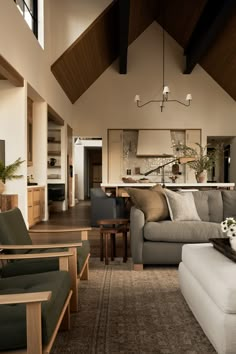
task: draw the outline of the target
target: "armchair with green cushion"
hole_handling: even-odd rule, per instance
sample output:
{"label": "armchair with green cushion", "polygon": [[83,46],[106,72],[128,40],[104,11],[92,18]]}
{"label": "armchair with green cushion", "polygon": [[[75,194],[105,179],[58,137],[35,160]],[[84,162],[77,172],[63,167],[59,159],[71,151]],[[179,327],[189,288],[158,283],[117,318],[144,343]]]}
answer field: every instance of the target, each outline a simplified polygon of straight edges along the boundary
{"label": "armchair with green cushion", "polygon": [[[69,262],[70,272],[73,290],[73,296],[71,305],[72,311],[77,311],[78,307],[78,283],[80,279],[88,279],[88,263],[90,255],[90,250],[89,241],[85,240],[87,231],[91,228],[84,228],[70,229],[74,232],[82,232],[82,239],[80,242],[66,243],[58,243],[39,245],[34,245],[27,229],[22,215],[20,209],[14,208],[15,209],[0,213],[0,241],[1,247],[5,253],[16,254],[33,254],[36,252],[43,253],[48,252],[49,248],[51,252],[58,251],[62,251],[67,248],[73,253],[73,257],[70,257]],[[25,259],[21,260],[16,260],[8,262],[5,264],[2,270],[2,277],[9,277],[18,275],[39,273],[58,270],[59,268],[59,264],[58,259],[49,259],[42,261],[39,259]],[[42,230],[49,232],[65,232],[65,229],[61,230]],[[66,232],[70,232],[69,228]],[[35,231],[40,233],[40,230]]]}
{"label": "armchair with green cushion", "polygon": [[0,347],[0,351],[6,353],[19,353],[36,354],[49,353],[51,349],[59,328],[70,329],[70,302],[72,294],[71,283],[69,272],[69,259],[74,256],[72,252],[53,252],[41,254],[9,254],[11,255],[0,254],[0,260],[29,258],[38,257],[40,260],[53,257],[59,258],[60,270],[46,273],[30,274],[7,278],[0,279],[0,330],[1,336]]}

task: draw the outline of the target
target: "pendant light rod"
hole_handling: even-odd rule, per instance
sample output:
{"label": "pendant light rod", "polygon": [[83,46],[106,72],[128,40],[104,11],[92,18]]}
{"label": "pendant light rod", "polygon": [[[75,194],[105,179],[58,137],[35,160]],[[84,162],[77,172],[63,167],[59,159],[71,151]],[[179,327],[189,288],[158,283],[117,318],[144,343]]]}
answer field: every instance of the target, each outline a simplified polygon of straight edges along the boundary
{"label": "pendant light rod", "polygon": [[179,100],[175,99],[169,99],[170,90],[168,86],[166,85],[165,80],[165,31],[164,26],[165,20],[164,1],[162,1],[162,13],[163,17],[162,28],[162,90],[163,88],[162,95],[162,99],[150,100],[144,103],[141,103],[141,99],[139,94],[135,95],[134,101],[135,101],[138,108],[141,108],[151,103],[156,103],[156,102],[160,103],[160,107],[161,111],[162,112],[165,106],[165,103],[170,102],[175,102],[180,104],[186,107],[189,107],[192,99],[192,96],[189,92],[186,96],[186,99],[187,103],[185,103]]}

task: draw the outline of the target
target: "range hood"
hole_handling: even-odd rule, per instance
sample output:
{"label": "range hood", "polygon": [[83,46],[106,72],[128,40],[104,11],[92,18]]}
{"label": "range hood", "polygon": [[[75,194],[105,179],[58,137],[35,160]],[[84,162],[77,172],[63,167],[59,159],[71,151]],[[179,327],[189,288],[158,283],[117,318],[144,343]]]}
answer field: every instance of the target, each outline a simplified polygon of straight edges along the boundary
{"label": "range hood", "polygon": [[159,156],[166,157],[173,156],[173,151],[171,138],[171,134],[170,130],[153,130],[145,129],[143,130],[139,130],[138,134],[137,155],[138,156]]}

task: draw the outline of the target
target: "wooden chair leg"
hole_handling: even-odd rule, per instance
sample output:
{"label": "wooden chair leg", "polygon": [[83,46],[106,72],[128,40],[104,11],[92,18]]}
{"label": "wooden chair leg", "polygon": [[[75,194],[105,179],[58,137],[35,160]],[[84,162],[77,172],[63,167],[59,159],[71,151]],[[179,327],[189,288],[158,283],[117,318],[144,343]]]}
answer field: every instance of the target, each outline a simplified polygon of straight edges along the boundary
{"label": "wooden chair leg", "polygon": [[27,327],[27,353],[32,354],[42,354],[42,336],[41,315],[41,303],[37,302],[35,303],[31,303],[26,305]]}
{"label": "wooden chair leg", "polygon": [[115,234],[111,234],[110,237],[111,254],[111,260],[114,261],[114,257],[116,256],[115,247]]}
{"label": "wooden chair leg", "polygon": [[103,246],[104,248],[103,241],[103,234],[104,233],[100,232],[100,260],[103,261],[103,256],[104,258],[103,253]]}
{"label": "wooden chair leg", "polygon": [[70,315],[70,303],[69,303],[67,308],[64,314],[62,321],[60,325],[60,330],[70,330],[71,326]]}
{"label": "wooden chair leg", "polygon": [[109,233],[105,233],[105,264],[107,265],[109,264],[108,255],[108,241]]}
{"label": "wooden chair leg", "polygon": [[89,261],[90,255],[89,253],[86,259],[83,267],[80,274],[80,280],[88,280],[89,278]]}
{"label": "wooden chair leg", "polygon": [[112,234],[113,238],[113,252],[115,258],[116,256],[116,234]]}
{"label": "wooden chair leg", "polygon": [[76,248],[69,248],[70,251],[73,252],[73,256],[69,257],[69,271],[71,279],[71,288],[73,291],[71,302],[71,311],[73,312],[77,312],[78,310],[78,291],[77,272],[77,252]]}
{"label": "wooden chair leg", "polygon": [[123,232],[123,262],[126,262],[127,260],[127,232],[125,232],[127,231]]}

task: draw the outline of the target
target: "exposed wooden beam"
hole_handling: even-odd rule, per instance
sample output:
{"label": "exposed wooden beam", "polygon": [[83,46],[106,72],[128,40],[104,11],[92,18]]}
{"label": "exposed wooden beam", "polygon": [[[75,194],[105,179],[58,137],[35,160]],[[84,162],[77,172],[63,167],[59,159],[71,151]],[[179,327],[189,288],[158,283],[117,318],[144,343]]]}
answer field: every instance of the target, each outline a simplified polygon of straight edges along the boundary
{"label": "exposed wooden beam", "polygon": [[120,74],[126,74],[127,72],[127,60],[128,48],[129,30],[129,26],[130,6],[130,0],[119,0],[119,52],[119,70]]}
{"label": "exposed wooden beam", "polygon": [[64,125],[64,121],[61,117],[52,107],[48,105],[48,117],[49,121],[51,121],[58,125],[62,126]]}
{"label": "exposed wooden beam", "polygon": [[23,87],[24,85],[24,81],[23,77],[9,64],[0,54],[0,79],[4,79],[7,80],[17,87]]}
{"label": "exposed wooden beam", "polygon": [[186,61],[186,67],[184,73],[186,74],[190,74],[194,68],[196,64],[200,62],[201,58],[205,55],[215,39],[218,35],[231,15],[236,6],[235,0],[208,0],[204,9],[192,34],[189,42],[185,49]]}

